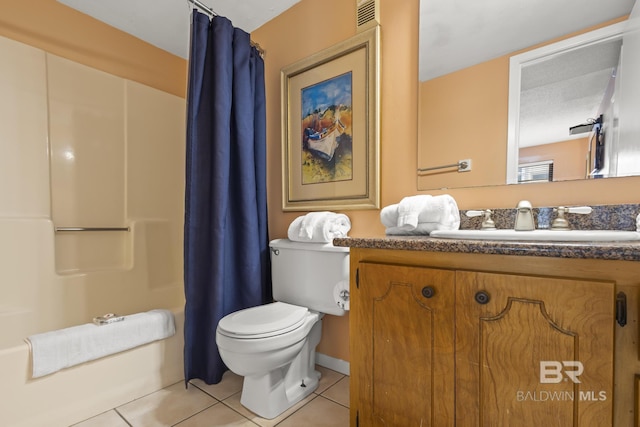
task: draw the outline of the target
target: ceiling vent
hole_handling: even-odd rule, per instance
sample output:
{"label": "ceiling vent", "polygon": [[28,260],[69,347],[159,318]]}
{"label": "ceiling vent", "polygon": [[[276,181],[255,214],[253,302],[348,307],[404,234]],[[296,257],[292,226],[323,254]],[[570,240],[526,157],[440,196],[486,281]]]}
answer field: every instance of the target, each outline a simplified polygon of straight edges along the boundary
{"label": "ceiling vent", "polygon": [[379,0],[356,0],[357,8],[357,23],[356,27],[358,32],[375,26],[379,25],[380,21],[379,16],[379,8],[380,10]]}

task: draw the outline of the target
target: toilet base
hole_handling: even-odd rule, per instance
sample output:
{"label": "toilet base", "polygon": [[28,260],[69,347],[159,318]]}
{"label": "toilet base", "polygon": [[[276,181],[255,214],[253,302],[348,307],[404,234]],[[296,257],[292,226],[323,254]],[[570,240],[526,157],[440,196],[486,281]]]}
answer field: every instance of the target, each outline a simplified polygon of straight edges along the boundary
{"label": "toilet base", "polygon": [[321,332],[321,321],[317,321],[311,330],[300,352],[292,362],[262,375],[244,377],[241,399],[241,404],[262,418],[271,419],[276,417],[314,392],[317,388],[321,374],[315,370],[315,349],[320,340]]}
{"label": "toilet base", "polygon": [[283,380],[282,369],[278,369],[277,371],[273,371],[269,374],[259,377],[245,377],[243,385],[243,389],[241,397],[241,404],[254,413],[259,416],[266,419],[273,419],[291,407],[305,398],[317,389],[320,376],[320,372],[314,371],[314,376],[304,380],[305,387],[302,387],[301,383],[287,389]]}

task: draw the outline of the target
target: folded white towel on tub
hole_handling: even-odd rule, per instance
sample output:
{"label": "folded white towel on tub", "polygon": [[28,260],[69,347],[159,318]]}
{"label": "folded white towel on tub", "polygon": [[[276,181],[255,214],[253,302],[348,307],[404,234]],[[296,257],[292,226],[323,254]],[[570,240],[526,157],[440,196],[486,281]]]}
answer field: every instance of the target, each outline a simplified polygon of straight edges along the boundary
{"label": "folded white towel on tub", "polygon": [[458,206],[452,196],[446,194],[437,196],[423,195],[411,196],[403,198],[400,203],[387,206],[382,209],[380,214],[381,222],[386,228],[386,234],[401,235],[413,235],[428,234],[432,231],[458,229],[460,225],[460,216]]}
{"label": "folded white towel on tub", "polygon": [[293,241],[323,243],[332,242],[333,238],[346,237],[352,225],[347,215],[326,211],[320,212],[312,212],[302,216],[297,217],[290,225],[288,229],[288,238]]}
{"label": "folded white towel on tub", "polygon": [[172,312],[168,310],[153,310],[146,312],[125,316],[124,320],[104,325],[86,324],[34,335],[26,338],[31,347],[32,363],[32,377],[36,378],[53,373],[59,370],[133,348],[151,342],[169,337],[175,334],[175,320]]}

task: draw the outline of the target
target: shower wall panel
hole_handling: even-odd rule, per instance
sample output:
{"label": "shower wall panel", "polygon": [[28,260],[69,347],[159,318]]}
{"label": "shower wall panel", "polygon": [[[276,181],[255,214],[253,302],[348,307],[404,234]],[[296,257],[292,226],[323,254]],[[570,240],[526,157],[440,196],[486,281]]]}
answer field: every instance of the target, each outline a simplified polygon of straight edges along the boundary
{"label": "shower wall panel", "polygon": [[[122,227],[125,223],[125,79],[52,55],[47,54],[47,62],[50,126],[52,219],[56,227]],[[94,232],[62,232],[56,234],[56,265],[59,272],[64,273],[110,269],[124,269],[130,266],[129,254],[130,234],[120,231]]]}

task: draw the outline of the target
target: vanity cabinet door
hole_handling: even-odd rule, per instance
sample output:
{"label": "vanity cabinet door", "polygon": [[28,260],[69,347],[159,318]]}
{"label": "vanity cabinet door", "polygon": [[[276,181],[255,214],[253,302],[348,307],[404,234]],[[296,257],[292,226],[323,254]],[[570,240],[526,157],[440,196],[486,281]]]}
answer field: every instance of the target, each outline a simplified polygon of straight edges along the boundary
{"label": "vanity cabinet door", "polygon": [[614,283],[459,271],[456,275],[456,379],[455,377],[457,426],[513,426],[518,425],[611,426],[613,410],[614,302]]}
{"label": "vanity cabinet door", "polygon": [[452,385],[454,381],[453,349],[454,331],[454,271],[361,262],[355,264],[357,281],[352,284],[351,297],[351,397],[352,425],[367,426],[441,426],[454,425],[454,391]]}

